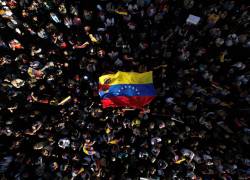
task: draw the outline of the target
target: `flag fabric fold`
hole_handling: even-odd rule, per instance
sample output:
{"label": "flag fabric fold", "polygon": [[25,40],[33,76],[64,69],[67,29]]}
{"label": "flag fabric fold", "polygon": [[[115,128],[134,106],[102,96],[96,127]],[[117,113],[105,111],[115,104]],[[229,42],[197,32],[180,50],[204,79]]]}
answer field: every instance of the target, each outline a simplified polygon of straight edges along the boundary
{"label": "flag fabric fold", "polygon": [[141,109],[148,104],[154,99],[156,95],[156,91],[153,85],[153,75],[152,71],[147,72],[143,73],[129,72],[123,72],[119,71],[115,74],[109,74],[99,77],[99,95],[101,98],[103,108],[112,107],[130,107],[134,108]]}

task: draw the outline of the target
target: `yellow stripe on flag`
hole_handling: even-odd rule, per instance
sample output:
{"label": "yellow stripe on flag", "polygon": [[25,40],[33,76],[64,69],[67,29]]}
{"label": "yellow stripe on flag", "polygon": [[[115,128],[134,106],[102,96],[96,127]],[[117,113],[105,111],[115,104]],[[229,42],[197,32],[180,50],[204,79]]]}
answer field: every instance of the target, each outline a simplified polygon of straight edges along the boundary
{"label": "yellow stripe on flag", "polygon": [[143,73],[129,72],[123,72],[119,71],[115,74],[110,74],[104,75],[100,77],[99,78],[99,83],[102,84],[112,85],[123,84],[152,84],[153,82],[153,75],[152,71],[147,72]]}

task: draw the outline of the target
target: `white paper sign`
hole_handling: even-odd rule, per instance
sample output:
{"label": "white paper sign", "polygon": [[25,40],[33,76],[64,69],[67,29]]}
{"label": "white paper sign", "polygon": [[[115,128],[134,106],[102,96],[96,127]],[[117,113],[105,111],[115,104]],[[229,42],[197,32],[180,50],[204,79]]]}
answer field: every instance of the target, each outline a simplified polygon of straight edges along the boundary
{"label": "white paper sign", "polygon": [[200,19],[200,17],[190,14],[186,20],[186,23],[197,25],[199,23]]}

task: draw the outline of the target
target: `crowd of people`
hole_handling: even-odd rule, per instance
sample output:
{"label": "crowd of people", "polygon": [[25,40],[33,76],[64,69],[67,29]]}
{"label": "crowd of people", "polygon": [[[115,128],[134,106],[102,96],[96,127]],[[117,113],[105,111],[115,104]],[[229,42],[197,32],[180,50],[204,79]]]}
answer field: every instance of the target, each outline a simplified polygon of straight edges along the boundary
{"label": "crowd of people", "polygon": [[[248,0],[114,0],[0,0],[0,175],[1,179],[140,179],[187,179],[206,180],[215,179],[230,180],[238,179],[245,180],[250,178],[250,158],[249,154],[250,132],[248,121],[250,114],[250,71],[249,67],[250,29],[250,8]],[[103,109],[98,94],[98,77],[104,74],[126,71],[144,72],[153,70],[154,84],[158,94],[155,100],[143,110],[131,109],[127,107]],[[186,20],[190,14],[200,18],[197,24],[188,23]]]}

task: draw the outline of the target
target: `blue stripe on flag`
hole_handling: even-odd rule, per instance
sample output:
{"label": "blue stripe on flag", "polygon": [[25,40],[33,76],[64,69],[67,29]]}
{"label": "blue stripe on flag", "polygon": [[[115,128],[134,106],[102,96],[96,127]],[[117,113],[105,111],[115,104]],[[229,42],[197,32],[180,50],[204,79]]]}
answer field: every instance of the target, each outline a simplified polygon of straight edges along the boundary
{"label": "blue stripe on flag", "polygon": [[121,84],[117,85],[111,85],[107,91],[99,91],[99,94],[101,98],[107,98],[117,96],[156,96],[156,91],[153,85],[154,84]]}

